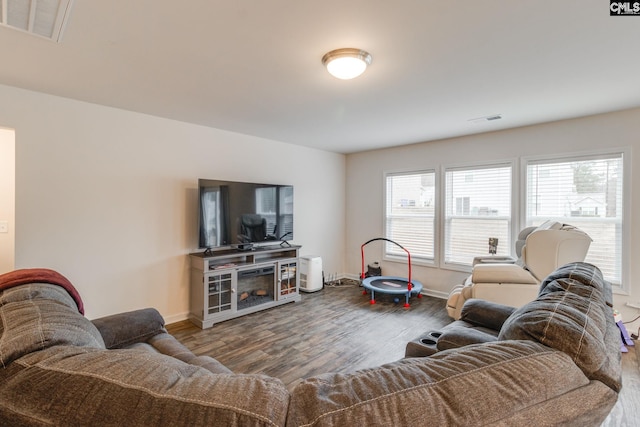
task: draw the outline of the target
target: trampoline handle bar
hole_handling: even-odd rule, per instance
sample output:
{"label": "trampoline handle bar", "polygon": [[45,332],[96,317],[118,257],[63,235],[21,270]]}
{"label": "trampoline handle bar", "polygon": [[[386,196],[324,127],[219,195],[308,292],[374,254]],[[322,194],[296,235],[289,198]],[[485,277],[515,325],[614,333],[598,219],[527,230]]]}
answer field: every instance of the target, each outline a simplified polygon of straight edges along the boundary
{"label": "trampoline handle bar", "polygon": [[394,241],[386,238],[373,238],[361,245],[361,277],[360,275],[361,280],[365,278],[365,266],[364,247],[370,243],[376,241],[386,241],[394,244],[406,252],[408,260],[408,286],[410,291],[412,287],[411,274],[411,257],[410,252],[401,245]]}

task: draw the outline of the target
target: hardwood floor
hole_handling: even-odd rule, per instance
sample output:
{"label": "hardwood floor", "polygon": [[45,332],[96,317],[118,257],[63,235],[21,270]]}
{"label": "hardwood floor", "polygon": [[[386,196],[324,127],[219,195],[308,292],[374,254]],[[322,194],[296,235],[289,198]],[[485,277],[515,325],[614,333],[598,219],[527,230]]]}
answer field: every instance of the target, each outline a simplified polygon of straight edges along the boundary
{"label": "hardwood floor", "polygon": [[166,328],[195,354],[212,356],[236,373],[260,373],[280,378],[290,390],[302,379],[325,372],[346,372],[391,362],[403,358],[406,343],[429,330],[437,330],[451,321],[446,313],[444,300],[430,297],[412,298],[410,308],[404,309],[402,303],[396,305],[388,295],[376,296],[378,303],[371,306],[368,296],[362,295],[362,288],[353,285],[333,288],[327,287],[318,293],[302,294],[302,301],[285,305],[216,324],[210,329],[202,330],[187,321],[171,324]]}
{"label": "hardwood floor", "polygon": [[628,347],[628,353],[622,353],[622,365],[623,387],[616,404],[602,426],[605,427],[615,427],[640,426],[640,352],[638,348],[640,341],[635,341],[635,346]]}
{"label": "hardwood floor", "polygon": [[[293,303],[219,323],[208,329],[202,330],[187,321],[170,324],[166,329],[196,354],[214,357],[236,373],[258,373],[280,378],[290,390],[303,379],[325,372],[345,372],[371,367],[401,359],[407,342],[429,330],[437,330],[451,321],[446,313],[444,300],[430,297],[412,298],[410,309],[404,309],[401,304],[394,304],[390,296],[381,295],[376,305],[370,305],[368,296],[363,296],[359,286],[327,287],[318,293],[302,294],[302,302]],[[635,347],[629,347],[630,352],[622,354],[623,370],[623,388],[615,407],[602,425],[608,427],[640,426],[640,351],[636,351],[638,342]]]}

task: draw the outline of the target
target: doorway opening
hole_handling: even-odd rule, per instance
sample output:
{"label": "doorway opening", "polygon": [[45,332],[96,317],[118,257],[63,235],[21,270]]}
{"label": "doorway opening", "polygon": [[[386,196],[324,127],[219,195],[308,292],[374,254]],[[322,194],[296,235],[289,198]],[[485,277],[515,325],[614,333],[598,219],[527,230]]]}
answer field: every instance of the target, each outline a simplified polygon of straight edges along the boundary
{"label": "doorway opening", "polygon": [[0,274],[15,270],[15,130],[0,127]]}

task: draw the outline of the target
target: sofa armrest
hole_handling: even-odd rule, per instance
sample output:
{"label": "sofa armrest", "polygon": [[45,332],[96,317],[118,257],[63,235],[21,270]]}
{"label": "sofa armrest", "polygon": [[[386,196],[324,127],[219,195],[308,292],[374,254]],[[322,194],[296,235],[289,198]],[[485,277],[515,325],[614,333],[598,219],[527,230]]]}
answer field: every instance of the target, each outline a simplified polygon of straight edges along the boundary
{"label": "sofa armrest", "polygon": [[478,264],[474,266],[472,273],[471,281],[476,285],[480,283],[501,283],[524,284],[537,284],[538,282],[536,278],[529,272],[527,270],[516,264]]}
{"label": "sofa armrest", "polygon": [[215,359],[208,356],[197,356],[181,343],[174,337],[168,333],[160,333],[150,338],[148,343],[159,352],[177,359],[189,364],[202,367],[215,374],[224,373],[233,373],[227,368]]}
{"label": "sofa armrest", "polygon": [[516,259],[510,256],[486,255],[482,256],[475,256],[472,262],[472,266],[479,264],[511,264],[516,263]]}
{"label": "sofa armrest", "polygon": [[516,308],[485,300],[479,299],[468,299],[462,307],[460,320],[462,320],[473,325],[487,328],[499,332],[507,318],[516,310]]}
{"label": "sofa armrest", "polygon": [[164,325],[164,319],[156,309],[152,308],[142,309],[108,316],[92,320],[92,322],[100,332],[107,348],[110,349],[123,348],[138,342],[145,342],[150,338],[160,333],[166,332]]}
{"label": "sofa armrest", "polygon": [[498,341],[497,337],[477,329],[466,327],[454,327],[456,328],[451,328],[444,331],[437,341],[436,347],[438,351],[442,351],[454,348],[464,347],[468,345],[484,343]]}

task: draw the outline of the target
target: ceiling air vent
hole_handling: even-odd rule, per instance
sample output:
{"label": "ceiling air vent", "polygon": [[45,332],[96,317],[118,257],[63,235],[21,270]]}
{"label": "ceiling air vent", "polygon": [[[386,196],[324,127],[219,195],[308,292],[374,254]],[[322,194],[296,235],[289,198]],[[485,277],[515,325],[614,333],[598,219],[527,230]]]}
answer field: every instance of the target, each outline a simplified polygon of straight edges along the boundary
{"label": "ceiling air vent", "polygon": [[492,121],[498,120],[502,118],[501,114],[496,114],[488,116],[487,116],[471,119],[468,120],[468,122],[475,124]]}
{"label": "ceiling air vent", "polygon": [[73,0],[0,0],[1,4],[0,9],[0,24],[7,27],[23,31],[58,42],[61,41],[63,32],[71,10]]}

